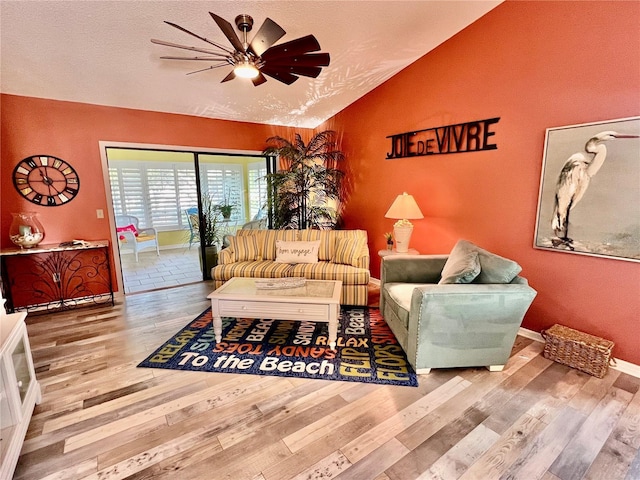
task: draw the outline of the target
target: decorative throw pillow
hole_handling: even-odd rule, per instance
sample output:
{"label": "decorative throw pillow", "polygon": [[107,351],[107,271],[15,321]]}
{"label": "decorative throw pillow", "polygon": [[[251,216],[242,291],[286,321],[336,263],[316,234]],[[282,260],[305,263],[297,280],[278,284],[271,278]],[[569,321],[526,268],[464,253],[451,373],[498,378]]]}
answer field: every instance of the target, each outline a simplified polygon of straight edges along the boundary
{"label": "decorative throw pillow", "polygon": [[276,262],[281,263],[297,264],[302,263],[318,263],[318,253],[320,242],[319,240],[307,242],[297,241],[292,241],[276,240]]}
{"label": "decorative throw pillow", "polygon": [[[116,228],[117,233],[126,232],[128,231],[133,233],[137,238],[138,234],[136,227],[132,224],[130,224],[125,226]],[[124,240],[127,238],[123,235],[120,235],[119,238],[120,240]]]}
{"label": "decorative throw pillow", "polygon": [[510,283],[520,272],[522,268],[518,263],[487,251],[466,240],[459,240],[452,251],[452,255],[456,250],[461,254],[465,252],[472,251],[477,252],[481,270],[477,277],[473,281],[473,283],[490,284],[495,284]]}
{"label": "decorative throw pillow", "polygon": [[229,248],[233,253],[235,262],[246,261],[255,261],[259,259],[260,254],[255,236],[229,236]]}
{"label": "decorative throw pillow", "polygon": [[461,253],[452,251],[447,260],[442,271],[439,284],[452,284],[469,283],[477,277],[481,270],[477,252],[471,251]]}
{"label": "decorative throw pillow", "polygon": [[358,266],[357,261],[357,256],[361,250],[363,245],[361,241],[355,240],[351,238],[340,238],[335,241],[333,256],[331,260],[332,263],[343,264],[355,266]]}

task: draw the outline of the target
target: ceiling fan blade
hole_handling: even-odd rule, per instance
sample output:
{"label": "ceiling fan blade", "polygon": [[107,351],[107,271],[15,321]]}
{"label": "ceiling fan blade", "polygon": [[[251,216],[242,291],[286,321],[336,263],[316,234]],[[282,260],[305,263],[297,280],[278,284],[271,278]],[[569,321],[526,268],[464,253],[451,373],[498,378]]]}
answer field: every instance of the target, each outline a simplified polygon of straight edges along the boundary
{"label": "ceiling fan blade", "polygon": [[234,29],[232,25],[227,21],[221,17],[211,12],[209,12],[212,17],[216,23],[236,50],[241,52],[246,53],[245,49],[243,45],[236,34]]}
{"label": "ceiling fan blade", "polygon": [[328,66],[330,62],[330,55],[327,53],[310,53],[307,54],[276,58],[269,60],[269,65],[274,66],[282,66],[293,65],[311,67],[315,67]]}
{"label": "ceiling fan blade", "polygon": [[259,70],[264,74],[269,76],[285,84],[290,85],[296,81],[299,77],[292,74],[285,70],[277,68],[270,68],[266,65]]}
{"label": "ceiling fan blade", "polygon": [[211,55],[220,56],[227,58],[225,55],[222,55],[218,52],[213,51],[208,49],[188,46],[177,44],[160,40],[155,39],[151,39],[151,43],[177,48],[203,53]]}
{"label": "ceiling fan blade", "polygon": [[198,73],[220,67],[221,67],[229,65],[225,63],[226,64],[221,64],[209,66],[210,67],[205,68],[190,72],[189,72],[185,75],[190,75],[196,73]]}
{"label": "ceiling fan blade", "polygon": [[234,70],[229,71],[231,72],[220,82],[222,83],[235,79],[236,77]]}
{"label": "ceiling fan blade", "polygon": [[320,74],[322,69],[319,67],[313,67],[299,66],[295,65],[297,66],[292,66],[288,67],[287,71],[293,74],[316,78]]}
{"label": "ceiling fan blade", "polygon": [[190,31],[185,28],[178,25],[172,22],[165,21],[165,23],[175,28],[195,37],[220,49],[230,54],[234,53],[233,52],[219,44],[197,34]]}
{"label": "ceiling fan blade", "polygon": [[256,78],[252,79],[254,86],[257,86],[262,84],[266,82],[267,80],[264,75],[261,74],[263,73],[259,73],[259,74]]}
{"label": "ceiling fan blade", "polygon": [[159,57],[162,59],[179,60],[196,60],[203,61],[218,62],[222,62],[227,65],[230,63],[225,60],[225,59],[209,57],[190,57],[170,56],[163,56]]}
{"label": "ceiling fan blade", "polygon": [[308,35],[294,40],[271,47],[262,55],[262,59],[266,61],[270,61],[277,58],[296,56],[311,52],[320,50],[320,46],[316,38],[312,35]]}
{"label": "ceiling fan blade", "polygon": [[253,38],[250,44],[251,50],[258,56],[260,56],[275,43],[286,34],[285,30],[283,29],[276,23],[269,18],[266,18],[258,31]]}

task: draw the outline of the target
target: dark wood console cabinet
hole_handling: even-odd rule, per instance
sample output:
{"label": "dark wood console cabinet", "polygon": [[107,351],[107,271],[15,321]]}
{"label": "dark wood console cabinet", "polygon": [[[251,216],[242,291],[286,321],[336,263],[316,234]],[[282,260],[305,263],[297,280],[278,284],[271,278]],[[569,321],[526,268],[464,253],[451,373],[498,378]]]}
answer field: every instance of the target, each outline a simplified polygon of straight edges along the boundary
{"label": "dark wood console cabinet", "polygon": [[86,304],[105,303],[115,304],[112,284],[108,241],[93,241],[81,246],[63,247],[56,245],[43,245],[30,249],[11,248],[0,251],[0,259],[2,263],[2,286],[7,303],[6,307],[9,312],[20,311],[63,310]]}

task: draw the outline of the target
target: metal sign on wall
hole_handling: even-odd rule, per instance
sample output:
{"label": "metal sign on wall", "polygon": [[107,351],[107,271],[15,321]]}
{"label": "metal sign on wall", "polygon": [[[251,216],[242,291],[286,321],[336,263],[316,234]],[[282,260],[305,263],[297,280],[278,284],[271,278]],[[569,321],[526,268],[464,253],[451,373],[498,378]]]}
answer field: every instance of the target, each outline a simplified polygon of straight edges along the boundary
{"label": "metal sign on wall", "polygon": [[500,117],[488,119],[438,127],[386,136],[391,140],[391,149],[386,155],[386,159],[393,159],[411,157],[472,152],[497,149],[497,145],[490,138],[496,134],[491,128],[499,121]]}

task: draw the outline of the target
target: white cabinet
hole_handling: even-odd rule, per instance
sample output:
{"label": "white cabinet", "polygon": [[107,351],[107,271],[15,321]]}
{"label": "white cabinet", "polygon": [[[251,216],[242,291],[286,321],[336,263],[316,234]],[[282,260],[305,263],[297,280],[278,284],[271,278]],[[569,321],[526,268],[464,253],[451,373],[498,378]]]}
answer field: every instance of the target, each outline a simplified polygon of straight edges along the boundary
{"label": "white cabinet", "polygon": [[40,403],[41,399],[40,387],[36,379],[25,322],[27,313],[23,312],[6,315],[3,298],[0,308],[0,462],[0,479],[7,479],[11,478],[15,469],[20,452],[35,404]]}

